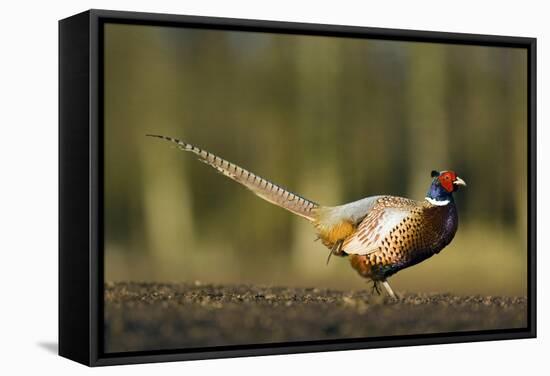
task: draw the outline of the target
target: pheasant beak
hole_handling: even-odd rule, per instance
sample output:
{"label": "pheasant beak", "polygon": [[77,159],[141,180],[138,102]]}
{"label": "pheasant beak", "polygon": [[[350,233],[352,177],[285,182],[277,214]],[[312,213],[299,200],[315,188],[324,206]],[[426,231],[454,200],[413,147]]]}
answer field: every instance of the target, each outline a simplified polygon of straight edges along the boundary
{"label": "pheasant beak", "polygon": [[454,179],[453,184],[457,185],[458,186],[465,186],[467,185],[466,182],[459,177],[457,176],[455,180]]}

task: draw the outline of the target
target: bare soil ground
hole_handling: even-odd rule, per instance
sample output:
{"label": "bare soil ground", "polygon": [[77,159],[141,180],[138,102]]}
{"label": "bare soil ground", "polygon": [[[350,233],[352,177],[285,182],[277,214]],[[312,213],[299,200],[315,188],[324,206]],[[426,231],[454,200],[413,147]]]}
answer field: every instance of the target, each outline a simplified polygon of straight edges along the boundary
{"label": "bare soil ground", "polygon": [[401,298],[398,302],[382,296],[371,295],[370,290],[358,291],[340,291],[311,288],[296,288],[247,285],[212,285],[197,283],[129,283],[105,283],[105,351],[111,352],[170,349],[283,342],[370,337],[525,327],[527,323],[527,299],[523,297],[473,296],[456,296],[449,294],[417,294],[398,292]]}

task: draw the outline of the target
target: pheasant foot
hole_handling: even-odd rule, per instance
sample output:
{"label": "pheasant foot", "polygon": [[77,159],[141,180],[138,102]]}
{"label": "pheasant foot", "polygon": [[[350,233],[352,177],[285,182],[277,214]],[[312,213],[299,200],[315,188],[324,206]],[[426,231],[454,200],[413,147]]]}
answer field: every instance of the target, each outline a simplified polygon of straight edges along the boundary
{"label": "pheasant foot", "polygon": [[371,280],[372,284],[371,293],[372,294],[376,293],[377,295],[381,295],[380,282],[385,289],[385,290],[388,296],[395,300],[398,300],[398,298],[389,284],[387,280],[383,279],[385,280]]}
{"label": "pheasant foot", "polygon": [[388,281],[384,279],[384,280],[380,281],[382,282],[382,284],[386,290],[386,291],[390,297],[396,300],[398,300],[397,296],[394,292],[390,285],[389,285]]}
{"label": "pheasant foot", "polygon": [[328,265],[331,257],[333,254],[337,255],[341,255],[341,249],[343,242],[344,241],[340,240],[335,243],[334,244],[329,253],[326,261],[326,265]]}
{"label": "pheasant foot", "polygon": [[371,283],[372,281],[371,294],[377,293],[375,294],[379,295],[381,294],[381,291],[379,287],[379,281],[375,280],[370,280]]}

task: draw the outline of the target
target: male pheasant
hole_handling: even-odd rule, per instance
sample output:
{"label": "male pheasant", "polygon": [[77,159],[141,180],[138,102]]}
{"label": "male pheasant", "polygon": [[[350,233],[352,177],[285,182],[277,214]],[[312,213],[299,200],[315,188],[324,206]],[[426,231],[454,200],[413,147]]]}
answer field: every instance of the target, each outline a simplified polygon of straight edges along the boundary
{"label": "male pheasant", "polygon": [[403,269],[416,264],[438,253],[451,242],[457,230],[458,224],[457,210],[453,197],[459,186],[466,186],[465,182],[452,171],[431,172],[432,181],[424,201],[416,201],[411,199],[387,195],[373,196],[339,206],[323,206],[302,197],[249,171],[195,146],[171,137],[156,135],[146,135],[163,139],[177,144],[180,149],[196,154],[200,160],[226,176],[241,184],[263,199],[304,218],[313,224],[322,243],[331,250],[329,255],[348,256],[352,266],[360,275],[373,281],[373,287],[378,292],[378,283],[382,283],[387,292],[393,298],[397,297],[387,281],[388,277]]}

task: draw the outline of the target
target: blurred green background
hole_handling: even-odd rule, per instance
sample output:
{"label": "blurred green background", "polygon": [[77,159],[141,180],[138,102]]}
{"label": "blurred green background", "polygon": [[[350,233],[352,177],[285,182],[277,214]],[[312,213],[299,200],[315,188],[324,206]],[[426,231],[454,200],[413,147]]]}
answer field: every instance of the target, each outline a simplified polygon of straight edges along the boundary
{"label": "blurred green background", "polygon": [[146,133],[169,135],[193,143],[319,203],[333,206],[380,193],[423,199],[428,188],[431,170],[454,169],[469,185],[455,195],[461,220],[456,238],[442,253],[391,278],[397,291],[453,292],[459,294],[525,295],[527,282],[527,53],[522,49],[220,31],[111,24],[105,25],[105,131],[105,278],[109,281],[194,281],[359,289],[370,288],[350,267],[347,260],[335,257],[327,267],[324,262],[329,251],[315,240],[313,228],[304,220],[266,202],[166,142],[145,137]]}

